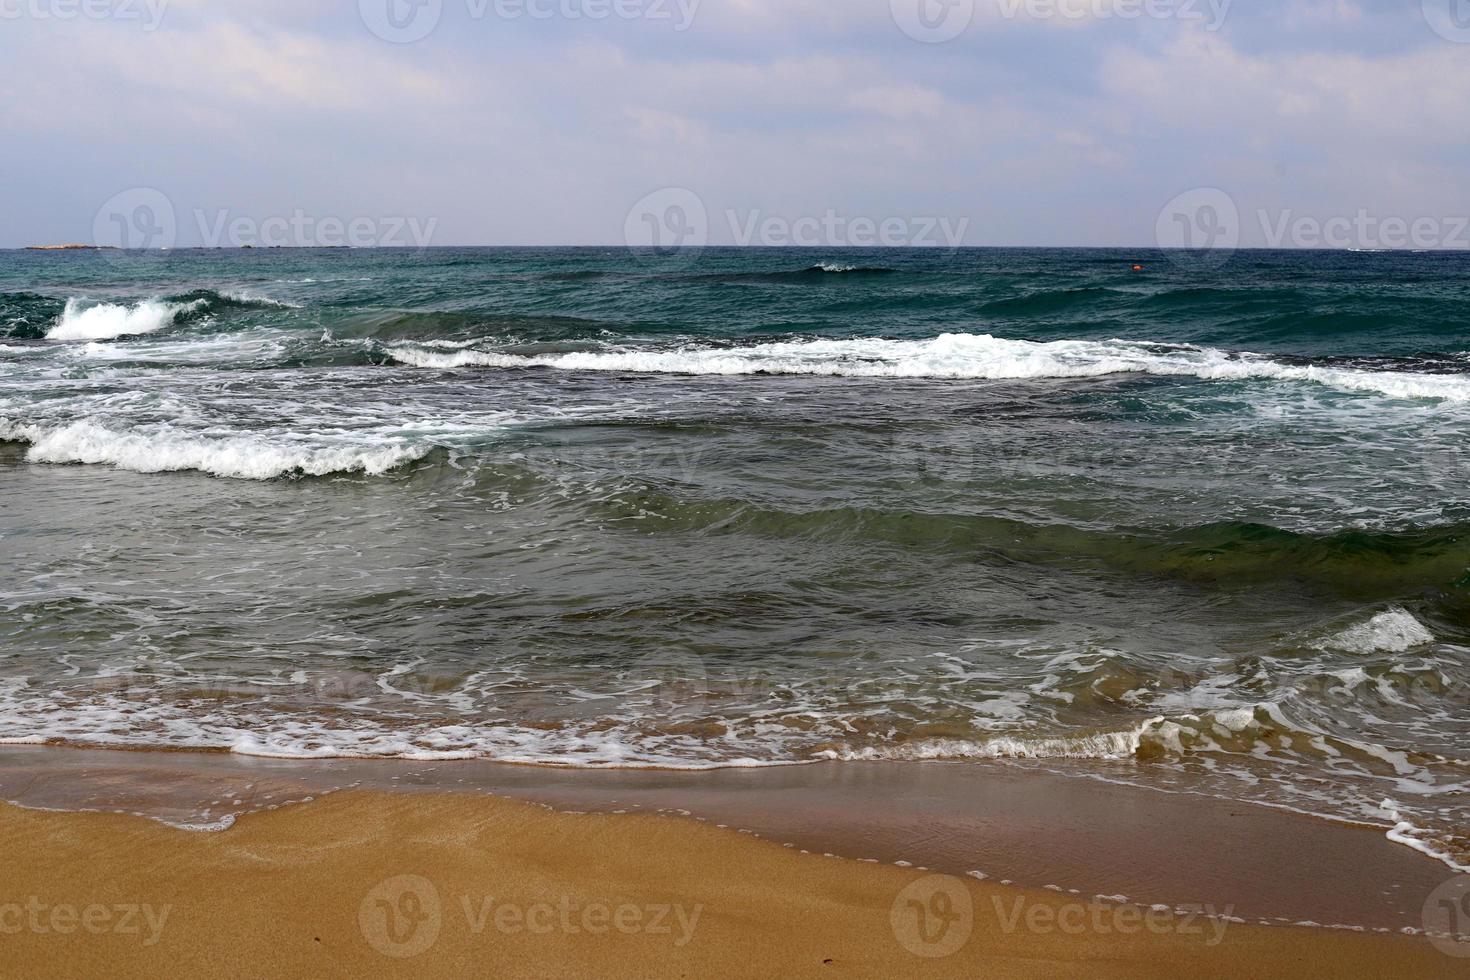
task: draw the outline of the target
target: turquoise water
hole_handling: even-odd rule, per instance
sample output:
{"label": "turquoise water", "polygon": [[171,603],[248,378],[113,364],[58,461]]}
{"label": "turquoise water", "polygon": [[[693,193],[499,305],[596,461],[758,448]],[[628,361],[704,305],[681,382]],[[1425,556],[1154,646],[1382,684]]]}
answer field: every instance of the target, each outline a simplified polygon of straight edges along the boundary
{"label": "turquoise water", "polygon": [[1193,256],[1099,250],[711,250],[674,256],[613,250],[438,250],[0,253],[0,740],[204,749],[282,756],[478,757],[579,766],[776,765],[828,759],[992,759],[1371,822],[1450,863],[1468,863],[1470,498],[1465,443],[1470,406],[1470,258],[1458,254],[1238,253],[1222,266]]}

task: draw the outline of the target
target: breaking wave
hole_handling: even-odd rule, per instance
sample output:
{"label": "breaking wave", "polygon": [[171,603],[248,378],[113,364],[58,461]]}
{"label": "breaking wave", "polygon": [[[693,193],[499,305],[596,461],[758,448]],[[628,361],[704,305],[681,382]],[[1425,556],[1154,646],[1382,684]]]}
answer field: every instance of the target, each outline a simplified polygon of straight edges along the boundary
{"label": "breaking wave", "polygon": [[1130,730],[1064,738],[1023,739],[1004,737],[975,741],[960,739],[936,739],[913,743],[824,750],[820,758],[848,761],[911,761],[955,759],[1127,759],[1138,753],[1146,730],[1165,721],[1161,716]]}
{"label": "breaking wave", "polygon": [[1189,346],[1115,340],[1034,342],[971,334],[946,334],[930,340],[895,340],[878,338],[801,340],[734,347],[690,345],[674,349],[617,349],[539,354],[520,354],[469,348],[449,351],[431,349],[425,344],[390,347],[388,354],[400,363],[423,368],[448,369],[470,367],[518,368],[539,367],[567,370],[708,375],[782,374],[880,378],[1013,380],[1053,378],[1088,378],[1119,374],[1144,374],[1230,381],[1265,380],[1312,383],[1348,391],[1371,392],[1398,398],[1470,402],[1470,375],[1368,370],[1310,364],[1286,364],[1260,355]]}
{"label": "breaking wave", "polygon": [[46,335],[47,339],[65,341],[94,341],[149,334],[159,331],[173,324],[180,315],[195,311],[205,305],[205,300],[201,299],[185,302],[171,302],[159,299],[144,300],[132,306],[110,303],[87,305],[82,300],[70,299],[57,323]]}
{"label": "breaking wave", "polygon": [[1372,617],[1369,621],[1352,626],[1321,641],[1318,648],[1365,655],[1383,652],[1402,652],[1435,642],[1435,636],[1411,614],[1398,606]]}
{"label": "breaking wave", "polygon": [[52,428],[10,422],[0,418],[0,441],[30,443],[26,458],[31,462],[103,464],[142,473],[194,470],[220,477],[261,480],[290,475],[320,476],[356,472],[378,476],[429,454],[432,446],[388,439],[374,444],[319,445],[285,434],[275,439],[251,435],[212,436],[182,431],[163,425],[148,430],[120,432],[84,420]]}

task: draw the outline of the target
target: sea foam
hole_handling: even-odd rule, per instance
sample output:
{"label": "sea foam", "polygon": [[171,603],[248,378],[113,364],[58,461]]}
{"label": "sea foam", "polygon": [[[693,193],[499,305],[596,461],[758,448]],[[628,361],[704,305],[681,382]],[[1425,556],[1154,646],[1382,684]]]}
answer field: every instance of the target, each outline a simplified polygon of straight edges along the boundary
{"label": "sea foam", "polygon": [[1155,717],[1130,730],[1061,738],[1025,739],[1002,737],[979,741],[956,739],[935,739],[918,742],[823,751],[822,758],[852,761],[974,759],[1127,759],[1139,751],[1145,732],[1165,719]]}
{"label": "sea foam", "polygon": [[111,303],[87,305],[76,299],[69,299],[58,322],[47,334],[47,339],[65,341],[92,341],[154,333],[171,325],[179,315],[196,310],[206,303],[203,299],[182,303],[169,302],[158,299],[143,300],[133,306]]}
{"label": "sea foam", "polygon": [[145,473],[194,470],[222,477],[262,480],[296,473],[318,476],[341,472],[362,472],[377,476],[426,455],[431,446],[389,440],[378,444],[316,445],[299,441],[273,440],[257,436],[205,436],[163,426],[148,430],[121,432],[85,421],[52,428],[0,421],[0,440],[30,442],[27,458],[31,462],[108,464],[118,468]]}
{"label": "sea foam", "polygon": [[1400,607],[1395,607],[1374,616],[1365,622],[1354,625],[1321,641],[1317,647],[1359,654],[1370,654],[1384,652],[1402,652],[1435,642],[1435,636],[1412,615]]}
{"label": "sea foam", "polygon": [[947,334],[928,340],[857,339],[789,341],[730,348],[692,345],[673,349],[619,349],[528,355],[471,349],[450,351],[427,349],[427,345],[399,345],[388,350],[394,360],[416,367],[444,369],[480,366],[502,368],[542,367],[566,370],[713,375],[782,374],[881,378],[1010,380],[1095,377],[1132,373],[1229,381],[1266,380],[1313,383],[1348,391],[1375,392],[1393,397],[1470,401],[1470,376],[1386,372],[1315,365],[1287,365],[1259,355],[1206,348],[1115,340],[1033,342],[973,334]]}

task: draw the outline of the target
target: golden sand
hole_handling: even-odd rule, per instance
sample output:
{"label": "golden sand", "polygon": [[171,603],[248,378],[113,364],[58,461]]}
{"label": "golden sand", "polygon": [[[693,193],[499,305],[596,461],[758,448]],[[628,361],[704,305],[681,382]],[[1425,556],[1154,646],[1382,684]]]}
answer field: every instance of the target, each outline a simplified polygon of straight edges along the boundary
{"label": "golden sand", "polygon": [[0,843],[6,857],[0,894],[0,976],[77,976],[910,977],[1451,976],[1459,965],[1420,939],[1296,928],[1270,928],[1147,912],[1136,907],[810,854],[685,819],[657,816],[559,814],[533,804],[475,796],[358,792],[251,816],[222,833],[190,833],[131,816],[47,813],[0,806]]}

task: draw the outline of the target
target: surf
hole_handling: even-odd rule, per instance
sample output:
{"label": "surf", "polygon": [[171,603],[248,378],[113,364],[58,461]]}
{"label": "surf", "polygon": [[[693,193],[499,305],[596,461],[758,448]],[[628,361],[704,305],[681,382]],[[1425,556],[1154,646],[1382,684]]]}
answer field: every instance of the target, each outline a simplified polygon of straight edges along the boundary
{"label": "surf", "polygon": [[724,347],[693,343],[674,348],[635,347],[529,354],[470,348],[449,351],[429,349],[427,344],[402,344],[388,348],[388,355],[400,363],[419,368],[448,369],[480,367],[698,375],[797,375],[889,379],[984,380],[1080,379],[1132,374],[1238,382],[1258,381],[1304,383],[1351,392],[1373,393],[1400,399],[1426,399],[1453,402],[1470,402],[1470,374],[1422,374],[1400,371],[1374,371],[1313,363],[1289,364],[1263,355],[1182,344],[1114,339],[1106,341],[1064,340],[1043,342],[1000,338],[987,334],[947,333],[924,341],[880,338],[805,339]]}

